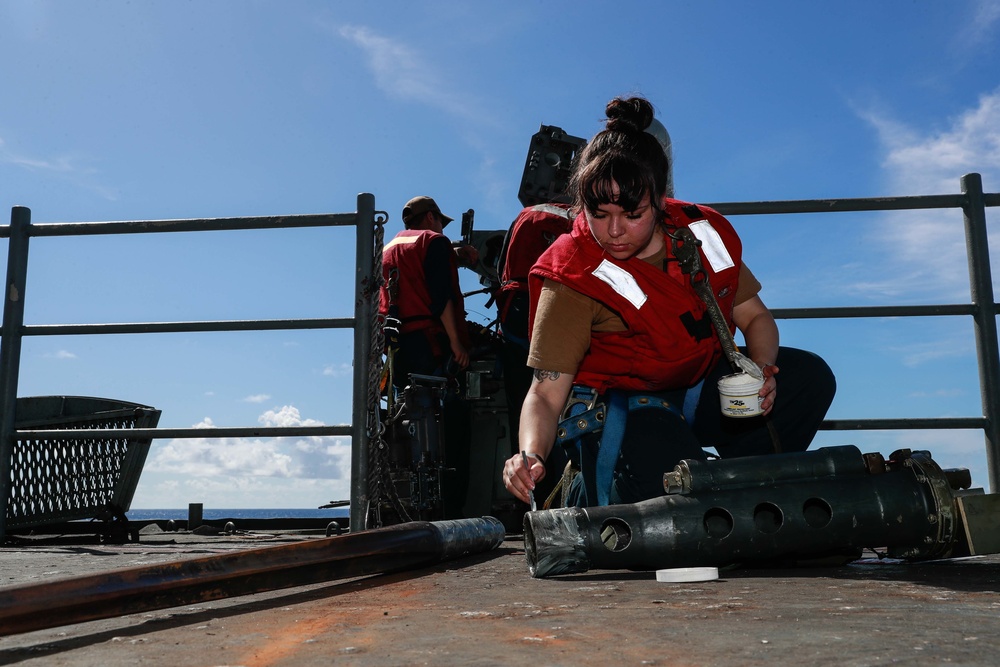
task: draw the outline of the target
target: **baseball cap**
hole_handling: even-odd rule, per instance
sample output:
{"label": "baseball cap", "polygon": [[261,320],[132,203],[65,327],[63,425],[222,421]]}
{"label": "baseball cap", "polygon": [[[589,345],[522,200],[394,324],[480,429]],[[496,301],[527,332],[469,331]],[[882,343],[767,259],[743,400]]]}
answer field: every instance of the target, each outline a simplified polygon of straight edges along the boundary
{"label": "baseball cap", "polygon": [[402,217],[405,223],[413,218],[420,216],[429,211],[433,211],[440,215],[443,227],[454,219],[443,214],[433,198],[426,196],[418,196],[408,201],[405,205],[402,212]]}

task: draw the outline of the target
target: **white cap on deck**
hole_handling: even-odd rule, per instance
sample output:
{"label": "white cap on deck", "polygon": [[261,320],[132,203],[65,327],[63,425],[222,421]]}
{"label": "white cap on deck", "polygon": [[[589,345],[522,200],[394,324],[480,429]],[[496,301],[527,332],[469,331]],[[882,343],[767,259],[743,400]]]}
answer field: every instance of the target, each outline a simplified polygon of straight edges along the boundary
{"label": "white cap on deck", "polygon": [[660,582],[677,583],[710,581],[719,579],[719,571],[717,567],[689,567],[687,568],[677,568],[661,569],[656,571],[656,580]]}

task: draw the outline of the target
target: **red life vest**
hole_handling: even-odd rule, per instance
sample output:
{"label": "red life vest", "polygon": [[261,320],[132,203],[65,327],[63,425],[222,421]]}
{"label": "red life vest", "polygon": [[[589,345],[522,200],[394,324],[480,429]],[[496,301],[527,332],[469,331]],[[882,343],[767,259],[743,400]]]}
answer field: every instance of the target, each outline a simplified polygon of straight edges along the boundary
{"label": "red life vest", "polygon": [[[382,264],[383,284],[380,291],[379,313],[383,315],[389,314],[390,300],[388,289],[391,277],[390,273],[395,269],[398,275],[394,278],[396,291],[392,303],[402,324],[400,333],[407,333],[424,329],[430,334],[445,331],[437,315],[433,315],[430,308],[431,300],[424,271],[424,264],[430,243],[437,238],[446,238],[441,234],[428,230],[402,230],[384,247]],[[464,314],[464,302],[458,280],[457,261],[453,253],[449,252],[452,281],[452,298],[459,314]]]}
{"label": "red life vest", "polygon": [[[548,277],[604,304],[620,316],[627,330],[619,332],[592,332],[591,345],[575,377],[575,382],[604,392],[613,389],[662,391],[690,387],[699,382],[721,357],[721,345],[711,325],[706,306],[691,286],[690,276],[683,274],[673,253],[670,238],[666,237],[667,271],[640,259],[617,260],[605,254],[591,233],[583,213],[576,218],[571,234],[560,238],[536,263],[530,274],[531,318],[533,322],[542,283]],[[741,264],[741,243],[734,229],[720,213],[708,208],[666,198],[663,205],[668,228],[689,227],[702,242],[700,252],[702,263],[728,325],[733,332],[732,313]]]}
{"label": "red life vest", "polygon": [[[558,237],[569,232],[572,227],[573,219],[567,204],[539,204],[522,210],[512,224],[505,238],[499,261],[501,269],[501,284],[494,295],[497,305],[498,316],[506,335],[513,334],[525,340],[528,336],[527,325],[528,275],[534,263]],[[512,317],[511,308],[518,299],[524,299],[524,308],[515,308],[516,312]],[[518,317],[519,312],[526,314]]]}

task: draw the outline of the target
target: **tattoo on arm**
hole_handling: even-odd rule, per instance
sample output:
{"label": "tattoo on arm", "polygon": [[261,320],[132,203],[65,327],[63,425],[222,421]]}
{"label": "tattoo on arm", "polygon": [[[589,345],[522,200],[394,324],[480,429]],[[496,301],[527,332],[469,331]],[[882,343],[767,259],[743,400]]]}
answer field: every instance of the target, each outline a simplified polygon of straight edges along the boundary
{"label": "tattoo on arm", "polygon": [[537,369],[534,372],[534,378],[539,381],[542,381],[547,379],[554,381],[560,377],[561,373],[556,371],[553,371]]}

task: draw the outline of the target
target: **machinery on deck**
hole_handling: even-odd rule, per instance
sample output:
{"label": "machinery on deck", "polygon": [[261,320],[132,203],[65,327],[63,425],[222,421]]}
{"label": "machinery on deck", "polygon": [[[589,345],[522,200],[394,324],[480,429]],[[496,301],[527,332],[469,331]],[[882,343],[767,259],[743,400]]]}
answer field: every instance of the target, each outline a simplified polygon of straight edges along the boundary
{"label": "machinery on deck", "polygon": [[972,481],[966,469],[942,470],[927,451],[898,450],[887,459],[875,452],[862,455],[856,446],[850,445],[795,453],[706,461],[686,460],[664,475],[665,496],[634,504],[529,512],[524,519],[525,547],[530,573],[539,578],[594,569],[655,569],[811,561],[847,562],[859,558],[864,547],[896,559],[921,560],[1000,552],[996,528],[982,518],[997,515],[999,495],[968,489]]}
{"label": "machinery on deck", "polygon": [[[499,358],[500,341],[492,326],[470,325],[470,337],[473,342],[472,363],[461,373],[447,377],[413,376],[403,392],[386,400],[382,437],[370,453],[370,496],[365,527],[373,528],[415,520],[433,520],[492,515],[500,518],[511,532],[519,530],[523,507],[503,488],[498,471],[514,449],[507,413],[503,375]],[[522,206],[565,200],[575,154],[586,144],[584,139],[566,134],[560,127],[542,125],[530,142],[518,195]],[[473,269],[484,288],[474,293],[492,294],[499,286],[502,256],[508,229],[480,231],[474,229],[474,210],[463,213],[461,224],[461,243],[475,247],[479,258]]]}

